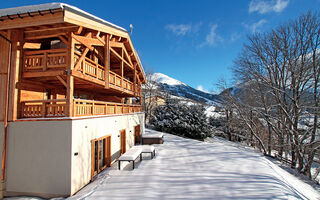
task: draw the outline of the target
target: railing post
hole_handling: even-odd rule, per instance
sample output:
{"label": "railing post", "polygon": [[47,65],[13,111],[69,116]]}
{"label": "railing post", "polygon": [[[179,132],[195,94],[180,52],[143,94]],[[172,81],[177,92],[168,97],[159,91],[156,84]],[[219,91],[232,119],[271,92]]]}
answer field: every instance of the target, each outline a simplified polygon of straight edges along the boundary
{"label": "railing post", "polygon": [[86,62],[85,59],[81,62],[80,66],[81,64],[82,66],[82,73],[85,74],[85,65],[86,67],[85,62]]}
{"label": "railing post", "polygon": [[98,63],[95,63],[95,76],[98,80],[98,70],[99,66],[98,68]]}
{"label": "railing post", "polygon": [[43,71],[46,71],[47,69],[48,56],[48,52],[45,52],[44,56],[44,60]]}
{"label": "railing post", "polygon": [[25,104],[24,101],[21,105],[21,112],[20,117],[23,118],[25,114],[24,115],[25,111],[24,113],[25,105]]}
{"label": "railing post", "polygon": [[41,116],[44,117],[46,116],[46,102],[43,102],[42,105],[41,112]]}
{"label": "railing post", "polygon": [[76,116],[76,103],[74,99],[73,102],[73,116]]}
{"label": "railing post", "polygon": [[94,112],[95,108],[94,110],[95,106],[95,103],[93,101],[92,106],[92,115],[94,115]]}

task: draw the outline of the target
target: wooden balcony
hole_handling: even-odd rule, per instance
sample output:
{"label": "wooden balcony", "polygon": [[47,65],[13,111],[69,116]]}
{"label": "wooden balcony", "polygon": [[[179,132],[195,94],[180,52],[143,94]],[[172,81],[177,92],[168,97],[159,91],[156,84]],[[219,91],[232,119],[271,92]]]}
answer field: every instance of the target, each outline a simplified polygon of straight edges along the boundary
{"label": "wooden balcony", "polygon": [[[79,68],[76,70],[78,71],[85,75],[95,78],[102,81],[105,81],[105,72],[104,67],[87,58],[85,58],[80,64]],[[134,83],[124,78],[123,78],[114,72],[110,71],[109,72],[109,87],[113,88],[122,89],[126,90],[133,93],[134,91]],[[79,53],[75,53],[75,63],[79,60],[80,56],[80,54]]]}
{"label": "wooden balcony", "polygon": [[[138,112],[142,111],[141,105],[132,105],[116,103],[108,102],[97,101],[87,100],[73,99],[73,117],[88,116],[103,115],[122,114],[126,114]],[[21,118],[45,118],[62,117],[66,117],[66,99],[58,99],[54,100],[38,100],[26,101],[22,102],[21,109]]]}
{"label": "wooden balcony", "polygon": [[[68,70],[68,49],[53,49],[49,50],[24,51],[23,78],[31,78],[52,77],[52,80],[56,80],[56,76],[65,76],[67,75],[66,71]],[[107,82],[105,79],[106,74],[109,74],[108,87],[114,90],[134,96],[139,96],[141,89],[139,84],[135,84],[127,79],[119,75],[112,71],[109,71],[109,73],[105,73],[105,67],[101,65],[86,57],[72,71],[71,74],[81,80],[89,82],[96,85],[100,85],[101,88],[105,88]],[[76,52],[74,54],[74,63],[77,63],[81,56],[82,55]],[[82,81],[79,85],[83,85]]]}
{"label": "wooden balcony", "polygon": [[47,71],[47,69],[66,69],[67,65],[67,49],[54,49],[50,50],[45,50],[29,51],[25,51],[24,54],[24,71],[37,71],[41,70],[43,71]]}

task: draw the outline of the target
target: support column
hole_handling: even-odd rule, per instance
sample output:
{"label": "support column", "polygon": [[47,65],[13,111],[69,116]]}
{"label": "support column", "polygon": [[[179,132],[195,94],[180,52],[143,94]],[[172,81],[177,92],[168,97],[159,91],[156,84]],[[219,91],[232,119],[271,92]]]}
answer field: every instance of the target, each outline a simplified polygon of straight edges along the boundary
{"label": "support column", "polygon": [[[123,78],[124,72],[123,74],[124,71],[123,67],[124,69],[124,63],[122,59],[121,60],[121,87],[124,88],[123,82]],[[121,56],[123,59],[123,48],[121,51]]]}
{"label": "support column", "polygon": [[17,119],[18,106],[19,96],[18,98],[19,92],[18,88],[17,90],[16,88],[16,84],[19,80],[20,69],[22,65],[22,61],[23,39],[23,32],[22,30],[18,30],[16,31],[12,31],[11,33],[12,49],[11,66],[10,79],[9,103],[9,107],[8,114],[9,114],[8,121],[13,121]]}
{"label": "support column", "polygon": [[136,62],[134,65],[134,92],[135,96],[137,92],[136,83],[136,74],[137,76],[136,72],[137,74],[136,70],[137,64]]}
{"label": "support column", "polygon": [[105,37],[104,55],[104,59],[105,73],[105,88],[109,88],[109,81],[110,65],[110,42],[109,44],[110,39],[110,35],[108,33]]}
{"label": "support column", "polygon": [[67,69],[68,67],[67,74],[67,79],[66,98],[66,116],[69,117],[73,117],[73,103],[74,85],[74,78],[71,74],[72,69],[73,71],[74,65],[74,50],[75,42],[73,37],[73,33],[71,33],[69,34],[68,43],[69,41],[68,50],[68,64]]}

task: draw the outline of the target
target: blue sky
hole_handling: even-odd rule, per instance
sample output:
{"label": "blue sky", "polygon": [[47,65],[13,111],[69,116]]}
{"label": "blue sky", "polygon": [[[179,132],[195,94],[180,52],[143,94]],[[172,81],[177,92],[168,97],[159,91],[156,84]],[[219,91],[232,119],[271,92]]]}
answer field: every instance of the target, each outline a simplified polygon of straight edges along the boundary
{"label": "blue sky", "polygon": [[[70,4],[129,30],[129,25],[133,24],[132,40],[146,70],[151,69],[155,72],[160,72],[177,79],[195,88],[211,91],[215,91],[215,83],[222,77],[228,80],[232,79],[231,67],[235,58],[240,51],[247,35],[257,31],[267,31],[279,24],[295,18],[309,10],[319,11],[320,5],[320,0],[200,0],[163,0],[159,1],[151,0],[144,0],[100,1],[92,0],[88,1],[80,0],[74,1],[60,1]],[[0,8],[4,8],[52,2],[56,1],[22,0],[1,1]]]}

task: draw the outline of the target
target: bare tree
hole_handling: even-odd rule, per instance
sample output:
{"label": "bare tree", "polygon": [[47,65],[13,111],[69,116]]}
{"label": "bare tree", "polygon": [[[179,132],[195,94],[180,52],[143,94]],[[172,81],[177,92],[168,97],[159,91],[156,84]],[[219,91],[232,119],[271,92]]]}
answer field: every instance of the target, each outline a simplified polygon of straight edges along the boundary
{"label": "bare tree", "polygon": [[146,71],[146,75],[147,83],[145,84],[144,85],[142,89],[142,102],[143,108],[145,112],[145,120],[148,122],[157,104],[157,97],[160,96],[161,96],[161,88],[159,88],[155,80],[155,78],[153,75],[153,70],[154,69],[150,68]]}
{"label": "bare tree", "polygon": [[[319,77],[320,73],[319,64],[319,56],[320,18],[318,13],[314,14],[310,12],[295,20],[281,26],[267,33],[257,33],[248,37],[248,43],[244,47],[241,53],[236,60],[234,70],[237,79],[250,86],[250,98],[243,98],[236,104],[241,115],[244,120],[252,119],[249,113],[255,112],[254,115],[266,122],[268,136],[267,143],[269,156],[274,148],[282,158],[284,151],[291,156],[291,167],[311,177],[310,169],[316,153],[319,149],[319,135],[318,131],[319,123]],[[251,130],[253,121],[251,120],[246,126]],[[273,134],[277,135],[278,141],[273,141]],[[242,110],[248,110],[248,107],[250,112],[240,112]],[[260,145],[264,145],[262,140]]]}

